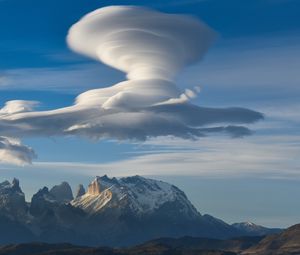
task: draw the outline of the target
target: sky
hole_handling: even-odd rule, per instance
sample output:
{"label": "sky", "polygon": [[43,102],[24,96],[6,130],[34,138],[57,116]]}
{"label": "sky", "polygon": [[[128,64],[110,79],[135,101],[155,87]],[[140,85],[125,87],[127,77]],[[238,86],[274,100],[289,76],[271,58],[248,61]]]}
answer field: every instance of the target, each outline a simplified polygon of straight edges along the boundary
{"label": "sky", "polygon": [[[28,201],[41,186],[51,186],[65,180],[75,189],[79,183],[87,184],[95,175],[125,176],[138,174],[170,182],[181,188],[202,214],[208,213],[230,223],[248,221],[272,227],[286,227],[300,222],[300,206],[298,202],[300,190],[300,115],[300,76],[298,71],[300,64],[300,2],[296,0],[204,0],[150,1],[42,0],[1,0],[0,5],[0,109],[0,182],[17,176]],[[98,60],[98,35],[127,28],[125,23],[114,21],[115,17],[83,22],[81,18],[89,12],[109,5],[138,5],[128,12],[138,18],[138,24],[133,18],[133,24],[148,29],[157,29],[163,34],[168,33],[173,43],[163,41],[168,47],[142,40],[141,34],[131,33],[129,38],[119,33],[113,39],[125,45],[122,53],[110,51],[111,41],[106,41]],[[103,109],[112,111],[114,115],[96,115],[93,103],[94,94],[102,98],[103,90],[92,91],[92,89],[106,88],[122,81],[130,93],[129,97],[123,95],[102,105]],[[122,57],[130,56],[147,67],[153,63],[141,53],[145,48],[150,49],[159,56],[153,62],[160,65],[162,72],[138,69],[138,72],[120,64]],[[157,14],[145,7],[164,13],[183,14],[194,18],[178,16],[156,16],[159,27],[151,26],[142,18]],[[158,80],[156,87],[143,81],[147,95],[138,89],[139,75]],[[185,47],[186,55],[178,56],[176,48],[177,43]],[[104,133],[97,125],[96,117],[106,129]],[[4,105],[11,100],[26,100],[8,105]],[[161,76],[171,82],[166,84],[160,81]],[[168,118],[167,124],[157,117]],[[42,112],[57,109],[47,115]],[[174,119],[182,120],[178,126]]]}

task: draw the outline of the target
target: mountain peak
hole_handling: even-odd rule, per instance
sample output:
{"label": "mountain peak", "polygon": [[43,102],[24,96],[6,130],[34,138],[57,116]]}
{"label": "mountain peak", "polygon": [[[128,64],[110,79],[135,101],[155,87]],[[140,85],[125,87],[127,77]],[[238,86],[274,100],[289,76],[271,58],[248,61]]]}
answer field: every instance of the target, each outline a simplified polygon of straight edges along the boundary
{"label": "mountain peak", "polygon": [[14,178],[11,183],[8,181],[7,180],[1,183],[0,184],[0,192],[2,189],[2,192],[14,192],[23,193],[19,185],[19,180],[15,178]]}
{"label": "mountain peak", "polygon": [[173,204],[178,209],[176,213],[180,214],[183,217],[187,216],[194,218],[200,215],[181,190],[170,184],[160,181],[149,179],[139,176],[125,177],[118,179],[114,177],[110,178],[106,175],[101,177],[97,176],[88,187],[88,191],[84,196],[78,197],[71,202],[73,206],[81,208],[91,214],[99,213],[103,210],[117,208],[118,211],[123,210],[132,212],[135,215],[145,215],[154,213],[163,208],[167,208]]}
{"label": "mountain peak", "polygon": [[269,228],[247,221],[248,222],[244,222],[236,223],[232,224],[233,227],[240,231],[247,233],[248,235],[259,236],[275,233],[278,233],[282,231],[281,229],[275,228]]}
{"label": "mountain peak", "polygon": [[19,180],[16,178],[14,178],[12,182],[12,187],[17,188],[19,188]]}
{"label": "mountain peak", "polygon": [[92,195],[100,195],[101,191],[100,186],[100,181],[101,177],[97,176],[96,177],[88,186],[87,194]]}
{"label": "mountain peak", "polygon": [[79,184],[79,185],[76,192],[75,198],[77,198],[83,196],[86,192],[84,186],[81,184]]}
{"label": "mountain peak", "polygon": [[0,211],[2,212],[10,218],[20,218],[25,217],[24,214],[25,216],[27,210],[27,206],[25,200],[25,196],[21,189],[19,185],[19,182],[15,177],[12,182],[6,181],[0,183]]}
{"label": "mountain peak", "polygon": [[262,227],[262,226],[256,224],[249,221],[246,222],[234,223],[231,225],[237,228],[243,229],[247,229],[246,228],[250,230],[251,229],[263,228]]}
{"label": "mountain peak", "polygon": [[53,186],[49,192],[55,199],[56,200],[60,202],[68,202],[72,200],[73,198],[72,190],[71,189],[70,185],[66,182],[65,181],[61,183],[61,184]]}
{"label": "mountain peak", "polygon": [[7,180],[1,183],[0,184],[0,193],[2,189],[2,192],[12,192],[12,193],[16,192],[22,194],[23,194],[23,193],[19,185],[19,180],[15,178],[14,178],[11,183],[8,181]]}

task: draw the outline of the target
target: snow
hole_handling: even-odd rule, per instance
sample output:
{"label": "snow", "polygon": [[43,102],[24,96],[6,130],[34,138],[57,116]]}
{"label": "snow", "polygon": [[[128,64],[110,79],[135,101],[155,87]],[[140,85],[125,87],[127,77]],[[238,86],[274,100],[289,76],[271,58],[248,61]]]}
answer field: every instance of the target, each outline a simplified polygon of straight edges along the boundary
{"label": "snow", "polygon": [[196,210],[179,189],[167,183],[160,181],[145,178],[138,176],[129,177],[117,179],[115,178],[110,179],[106,176],[98,177],[92,182],[98,181],[101,193],[97,195],[88,194],[88,193],[71,201],[72,205],[80,208],[90,213],[96,213],[107,207],[119,206],[117,205],[122,201],[134,212],[138,214],[147,214],[153,212],[167,202],[171,202],[177,200],[181,201],[183,211],[191,211],[196,214],[199,214]]}
{"label": "snow", "polygon": [[102,207],[103,207],[110,201],[111,197],[111,196],[106,190],[101,193],[102,194],[96,195],[94,195],[86,194],[71,201],[71,204],[76,207],[78,207],[89,212],[99,211]]}

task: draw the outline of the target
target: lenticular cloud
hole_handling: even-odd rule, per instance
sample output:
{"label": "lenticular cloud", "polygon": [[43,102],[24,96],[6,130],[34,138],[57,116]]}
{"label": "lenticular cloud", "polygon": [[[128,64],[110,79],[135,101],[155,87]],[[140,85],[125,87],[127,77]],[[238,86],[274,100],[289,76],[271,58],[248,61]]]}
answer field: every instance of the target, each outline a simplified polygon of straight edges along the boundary
{"label": "lenticular cloud", "polygon": [[99,9],[85,16],[77,23],[71,27],[67,39],[70,48],[79,53],[91,57],[126,73],[128,80],[107,89],[94,90],[78,97],[78,103],[88,101],[92,98],[98,97],[95,103],[100,104],[105,108],[126,107],[143,107],[160,103],[175,98],[180,98],[181,94],[173,82],[174,77],[182,68],[199,60],[210,46],[214,38],[214,32],[204,24],[193,18],[187,16],[166,14],[146,9],[135,7],[116,6]]}
{"label": "lenticular cloud", "polygon": [[76,51],[101,61],[128,74],[128,79],[164,79],[169,80],[173,78],[181,68],[187,65],[199,60],[207,50],[214,38],[214,34],[210,28],[193,18],[185,16],[160,13],[155,11],[136,7],[108,7],[97,10],[85,16],[77,23],[71,27],[67,39],[69,46]]}
{"label": "lenticular cloud", "polygon": [[260,113],[245,108],[206,108],[193,105],[188,101],[197,95],[199,88],[188,89],[181,91],[176,85],[174,81],[181,69],[200,60],[213,42],[215,35],[211,29],[196,19],[188,16],[167,14],[138,7],[114,6],[99,9],[85,16],[70,28],[67,38],[68,45],[74,51],[104,63],[127,74],[127,80],[110,87],[105,88],[105,84],[99,84],[100,88],[87,91],[79,95],[73,105],[49,111],[34,111],[35,102],[29,101],[9,101],[0,111],[0,154],[4,157],[3,161],[11,161],[12,155],[16,157],[18,162],[29,162],[34,154],[32,150],[18,143],[16,147],[20,153],[12,153],[13,146],[9,146],[7,137],[77,135],[96,138],[112,138],[122,140],[144,140],[150,137],[163,136],[173,136],[189,139],[193,139],[210,134],[224,133],[234,137],[248,135],[252,132],[242,124],[252,123],[262,118]]}

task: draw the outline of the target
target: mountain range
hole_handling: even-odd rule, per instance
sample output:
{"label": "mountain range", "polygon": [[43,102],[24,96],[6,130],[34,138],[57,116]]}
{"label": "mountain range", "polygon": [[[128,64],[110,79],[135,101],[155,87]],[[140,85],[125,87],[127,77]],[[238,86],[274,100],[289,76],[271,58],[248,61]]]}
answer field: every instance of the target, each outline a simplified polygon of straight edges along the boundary
{"label": "mountain range", "polygon": [[139,245],[125,248],[91,247],[87,247],[62,243],[57,244],[41,243],[29,243],[0,246],[0,255],[69,255],[300,255],[300,223],[287,229],[279,233],[266,236],[253,237],[253,236],[235,238],[225,240],[197,237],[165,238],[156,239]]}
{"label": "mountain range", "polygon": [[17,179],[0,183],[0,244],[34,242],[60,243],[64,242],[86,246],[107,246],[118,247],[136,245],[150,240],[164,237],[173,238],[179,238],[185,236],[220,239],[226,239],[241,236],[260,236],[280,232],[280,229],[270,229],[250,223],[238,223],[230,225],[221,220],[209,215],[201,215],[188,199],[184,192],[175,186],[164,182],[137,176],[118,178],[110,178],[105,175],[93,180],[86,189],[80,184],[74,197],[70,186],[66,181],[49,189],[45,186],[32,196],[31,202],[26,202],[24,194]]}

